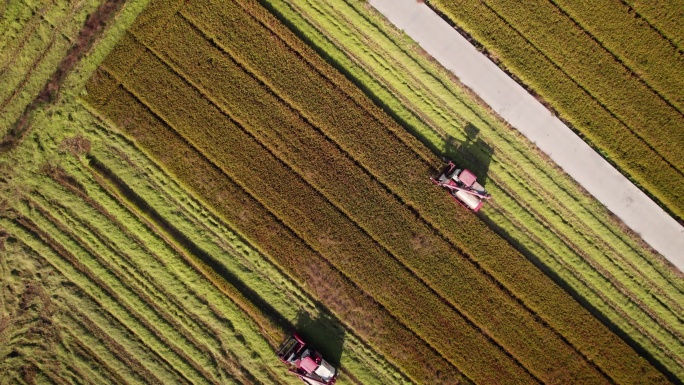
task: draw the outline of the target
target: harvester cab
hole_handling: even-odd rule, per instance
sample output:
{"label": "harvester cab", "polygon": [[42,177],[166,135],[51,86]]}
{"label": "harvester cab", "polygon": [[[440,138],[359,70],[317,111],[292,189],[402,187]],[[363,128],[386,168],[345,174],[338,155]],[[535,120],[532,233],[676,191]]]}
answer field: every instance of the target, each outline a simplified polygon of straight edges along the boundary
{"label": "harvester cab", "polygon": [[282,361],[290,366],[289,372],[297,376],[305,383],[311,385],[333,385],[337,377],[337,370],[322,358],[321,354],[310,347],[295,333],[286,339],[275,352]]}
{"label": "harvester cab", "polygon": [[466,169],[460,169],[450,160],[435,178],[431,178],[432,182],[445,188],[455,200],[465,207],[475,212],[479,211],[484,201],[490,199],[491,195],[487,193],[485,189],[477,182],[476,177],[472,172]]}

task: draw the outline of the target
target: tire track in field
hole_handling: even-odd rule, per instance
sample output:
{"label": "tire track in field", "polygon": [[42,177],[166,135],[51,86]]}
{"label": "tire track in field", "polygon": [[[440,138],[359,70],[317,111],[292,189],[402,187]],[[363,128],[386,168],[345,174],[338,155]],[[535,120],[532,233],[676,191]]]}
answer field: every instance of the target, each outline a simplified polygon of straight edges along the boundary
{"label": "tire track in field", "polygon": [[[113,245],[103,234],[81,218],[62,212],[61,215],[77,222],[68,227],[75,228],[87,228],[92,235],[100,245],[96,246],[91,245],[86,247],[105,247],[112,255],[124,257],[116,263],[118,267],[114,268],[110,262],[103,262],[116,276],[136,293],[144,302],[149,304],[159,315],[201,352],[217,366],[230,372],[228,363],[211,352],[221,346],[221,342],[215,338],[216,333],[211,332],[207,325],[201,322],[194,325],[188,323],[197,320],[187,312],[168,291],[160,287],[148,273],[129,263],[125,260],[137,260],[127,253]],[[200,342],[191,330],[195,332],[199,329],[205,338],[213,340],[214,344],[213,349]],[[52,211],[71,211],[62,204],[57,202],[51,202],[52,206],[57,209]],[[124,275],[131,277],[125,280]],[[172,318],[171,313],[177,314]],[[91,253],[95,254],[94,248]],[[160,302],[165,306],[160,306]],[[122,272],[118,272],[119,268]]]}
{"label": "tire track in field", "polygon": [[[441,365],[442,361],[447,365],[455,369],[456,368],[450,361],[446,359],[431,345],[419,337],[413,330],[409,328],[395,317],[381,304],[377,302],[367,293],[341,271],[337,270],[331,263],[316,252],[307,242],[302,239],[277,216],[265,209],[262,203],[253,196],[241,186],[235,182],[218,166],[212,163],[186,139],[180,135],[174,130],[168,126],[164,119],[155,114],[149,107],[141,103],[142,107],[163,124],[166,130],[168,130],[195,153],[211,165],[211,168],[222,175],[236,188],[243,193],[253,202],[267,212],[269,216],[291,236],[298,240],[301,245],[307,250],[317,256],[323,262],[323,266],[327,266],[331,272],[336,272],[338,276],[342,279],[341,284],[361,293],[355,297],[357,301],[365,297],[367,301],[372,301],[370,306],[378,308],[383,316],[400,326],[398,330],[408,333],[406,337],[411,336],[415,337],[418,343],[423,345],[427,350],[435,354]],[[310,288],[315,289],[314,292],[319,293],[329,290],[327,287]],[[130,93],[130,91],[124,90],[132,98],[137,100],[134,94]],[[369,339],[367,328],[363,333]],[[272,245],[266,245],[267,249],[272,249]],[[415,374],[415,370],[409,369],[409,371]],[[352,319],[352,323],[356,323],[357,320]],[[320,294],[313,297],[321,298]],[[389,356],[396,358],[393,354]],[[327,280],[331,280],[330,275]],[[272,252],[267,253],[272,255]]]}
{"label": "tire track in field", "polygon": [[[163,310],[159,308],[149,296],[141,290],[135,290],[119,270],[113,266],[94,250],[92,246],[80,236],[69,230],[69,228],[57,218],[40,205],[37,201],[33,200],[28,203],[56,227],[66,236],[74,241],[82,249],[107,271],[111,272],[114,279],[118,280],[122,287],[129,290],[133,296],[137,296],[150,310],[154,314],[162,321],[166,323],[182,336],[189,343],[189,347],[193,347],[201,351],[203,350],[193,337]],[[151,320],[149,320],[138,311],[133,310],[133,305],[127,302],[122,301],[123,297],[117,294],[118,300],[123,306],[128,308],[134,314],[156,334],[165,344],[168,347],[188,363],[194,370],[208,381],[218,385],[218,382],[214,376],[205,371],[197,361],[191,358],[185,349],[173,344],[161,330],[152,326]],[[105,286],[110,290],[114,290],[109,286]]]}
{"label": "tire track in field", "polygon": [[[407,269],[425,285],[433,290],[436,290],[423,278],[423,274],[419,274],[407,265],[398,257],[392,252],[390,252],[386,245],[370,234],[366,228],[357,221],[351,217],[347,211],[343,209],[336,203],[331,200],[329,195],[323,192],[308,181],[306,182],[316,191],[325,197],[327,201],[341,212],[352,222],[359,228],[364,231],[366,235],[372,239],[377,245],[381,247],[401,265]],[[321,135],[323,135],[318,127],[314,126],[302,113],[303,112],[297,110],[280,96],[278,96],[278,100],[296,113],[304,117],[305,121],[315,130]],[[267,87],[262,79],[249,70],[245,68],[242,64],[235,62],[244,72],[255,79],[263,87]],[[347,159],[354,163],[358,167],[359,167],[362,173],[372,179],[377,181],[373,176],[360,166],[358,162],[351,158],[349,154],[344,152],[338,146],[338,150],[341,153],[346,154]],[[199,90],[204,95],[211,94],[201,87],[193,83],[193,86]],[[287,166],[295,173],[299,175],[303,180],[307,180],[299,171],[295,171],[292,165]],[[445,301],[452,304],[452,306],[456,304],[449,300],[448,301],[444,295],[439,294],[435,291],[435,294],[440,297]],[[557,337],[560,334],[552,328],[551,329],[547,323],[546,327],[552,331]],[[570,344],[569,346],[581,355],[584,355]],[[272,150],[261,141],[259,142],[272,152]],[[478,324],[469,316],[465,316],[469,318],[474,324]],[[394,198],[397,199],[396,194],[389,192]],[[188,82],[190,82],[187,77],[183,76]],[[388,192],[386,185],[385,187],[385,192]],[[477,328],[484,332],[478,325]],[[282,160],[282,157],[274,155]],[[217,104],[213,100],[212,103]],[[459,252],[457,249],[453,251]],[[564,342],[568,344],[568,340]],[[283,160],[286,164],[288,162]],[[599,371],[601,369],[595,368]],[[204,35],[206,39],[208,37]],[[236,60],[234,57],[232,60]],[[274,93],[274,90],[270,91]],[[494,338],[492,335],[490,338]]]}
{"label": "tire track in field", "polygon": [[[155,328],[143,317],[128,306],[116,292],[107,285],[100,279],[91,274],[90,270],[63,246],[55,240],[47,233],[39,228],[28,218],[23,217],[17,218],[17,223],[31,233],[38,235],[40,239],[78,271],[109,297],[120,306],[146,329],[150,332],[151,335],[171,350],[179,357],[184,357],[182,353],[163,336],[159,336],[159,331]],[[156,349],[150,348],[161,361],[165,362],[171,371],[175,373],[177,377],[183,379],[188,383],[194,383],[191,380]],[[106,309],[93,295],[84,289],[84,290],[101,308]],[[133,336],[138,334],[127,326],[125,326]],[[191,362],[186,356],[185,359],[187,362]]]}
{"label": "tire track in field", "polygon": [[[164,383],[138,360],[125,353],[126,349],[116,341],[109,337],[107,333],[103,331],[92,322],[91,317],[81,313],[81,309],[72,307],[72,314],[82,314],[76,321],[82,323],[86,329],[90,330],[97,338],[106,342],[108,346],[114,347],[112,351],[120,360],[136,370],[142,376],[158,384]],[[80,264],[60,245],[53,243],[48,243],[52,240],[48,235],[37,227],[30,219],[21,216],[15,220],[14,224],[24,232],[34,235],[43,246],[50,249],[59,257],[63,258],[66,263],[72,268],[85,276],[90,277],[79,268]],[[161,365],[165,365],[167,370],[174,371],[173,367],[153,349],[146,344],[129,326],[122,322],[115,316],[108,312],[108,318],[113,318],[121,327],[124,330],[132,337],[137,340],[139,345],[143,347],[157,357],[158,361]],[[106,312],[105,308],[97,298],[92,296],[77,283],[69,279],[68,274],[63,271],[60,267],[33,247],[22,241],[37,255],[41,257],[69,282],[78,287],[80,291],[84,292],[103,312]],[[183,384],[190,384],[186,379]],[[178,379],[182,379],[182,375],[178,375]],[[74,316],[66,314],[73,318]]]}

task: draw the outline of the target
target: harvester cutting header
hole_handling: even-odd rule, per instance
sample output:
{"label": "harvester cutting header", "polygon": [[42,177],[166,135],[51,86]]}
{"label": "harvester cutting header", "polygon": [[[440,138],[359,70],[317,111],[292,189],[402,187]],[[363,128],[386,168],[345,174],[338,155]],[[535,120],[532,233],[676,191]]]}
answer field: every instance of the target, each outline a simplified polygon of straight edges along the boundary
{"label": "harvester cutting header", "polygon": [[279,358],[291,367],[289,372],[297,376],[308,385],[334,385],[337,378],[337,370],[331,365],[323,359],[321,354],[307,345],[295,332],[285,340],[276,351]]}
{"label": "harvester cutting header", "polygon": [[466,169],[459,169],[451,160],[436,177],[431,179],[434,183],[445,188],[455,200],[465,207],[475,212],[479,211],[484,201],[490,199],[491,195],[487,193],[485,189],[476,181],[477,177],[470,171]]}

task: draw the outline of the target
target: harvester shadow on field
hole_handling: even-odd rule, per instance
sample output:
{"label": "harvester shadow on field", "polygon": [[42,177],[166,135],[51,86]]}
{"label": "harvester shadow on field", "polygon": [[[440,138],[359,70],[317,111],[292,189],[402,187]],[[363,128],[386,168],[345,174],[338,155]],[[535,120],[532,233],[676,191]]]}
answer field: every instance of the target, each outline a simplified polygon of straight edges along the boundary
{"label": "harvester shadow on field", "polygon": [[292,322],[295,326],[297,333],[323,355],[324,359],[339,368],[346,331],[339,325],[339,321],[328,314],[321,305],[317,305],[318,314],[316,318],[312,318],[310,313],[303,311],[299,311],[296,321]]}
{"label": "harvester shadow on field", "polygon": [[495,150],[479,137],[479,129],[470,123],[467,123],[464,129],[466,136],[466,141],[460,142],[448,134],[444,136],[444,147],[441,149],[433,148],[434,145],[428,147],[436,154],[442,157],[452,160],[457,164],[459,168],[466,168],[473,172],[478,178],[479,183],[486,188],[487,177],[489,168],[494,151]]}

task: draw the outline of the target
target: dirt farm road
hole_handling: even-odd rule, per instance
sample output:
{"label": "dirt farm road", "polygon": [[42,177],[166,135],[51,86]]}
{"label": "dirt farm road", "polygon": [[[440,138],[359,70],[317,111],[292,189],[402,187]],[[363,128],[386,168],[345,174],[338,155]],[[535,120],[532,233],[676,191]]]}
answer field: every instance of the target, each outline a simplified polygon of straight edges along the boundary
{"label": "dirt farm road", "polygon": [[446,68],[453,73],[506,121],[533,142],[565,171],[652,247],[680,270],[684,272],[684,228],[605,160],[531,95],[491,61],[426,5],[415,0],[369,0],[370,4],[398,28],[402,30]]}

